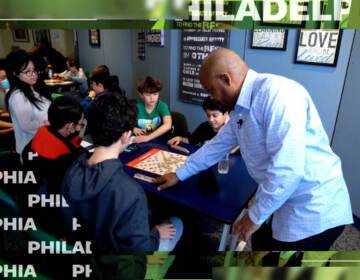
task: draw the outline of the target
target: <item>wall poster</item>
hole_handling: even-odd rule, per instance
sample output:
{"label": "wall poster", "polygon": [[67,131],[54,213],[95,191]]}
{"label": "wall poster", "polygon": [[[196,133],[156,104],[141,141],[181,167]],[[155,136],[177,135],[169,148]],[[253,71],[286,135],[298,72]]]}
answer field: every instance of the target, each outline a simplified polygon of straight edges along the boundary
{"label": "wall poster", "polygon": [[181,37],[181,59],[179,99],[182,101],[197,104],[202,104],[203,100],[210,94],[200,85],[199,72],[203,59],[210,53],[220,47],[228,48],[229,42],[229,30],[202,30],[190,29],[188,30],[183,30]]}

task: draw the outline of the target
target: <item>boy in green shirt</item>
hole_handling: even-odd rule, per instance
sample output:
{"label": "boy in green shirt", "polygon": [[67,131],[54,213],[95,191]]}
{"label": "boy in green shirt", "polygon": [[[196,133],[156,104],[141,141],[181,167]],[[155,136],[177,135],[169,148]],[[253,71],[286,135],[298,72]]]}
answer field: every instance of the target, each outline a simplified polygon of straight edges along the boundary
{"label": "boy in green shirt", "polygon": [[164,134],[170,130],[172,125],[172,121],[170,112],[167,105],[159,99],[159,93],[162,88],[162,83],[158,79],[148,76],[139,81],[137,84],[137,88],[139,95],[140,99],[137,105],[138,110],[137,125],[138,127],[134,128],[134,133],[136,137],[134,138],[133,142],[138,143],[147,142],[160,136]]}

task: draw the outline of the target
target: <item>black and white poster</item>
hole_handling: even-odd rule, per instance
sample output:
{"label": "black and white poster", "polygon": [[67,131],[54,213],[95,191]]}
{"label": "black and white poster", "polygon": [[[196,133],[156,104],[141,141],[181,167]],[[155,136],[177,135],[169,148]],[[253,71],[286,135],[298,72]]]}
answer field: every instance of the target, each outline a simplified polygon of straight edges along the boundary
{"label": "black and white poster", "polygon": [[164,38],[164,30],[148,30],[146,33],[146,39],[147,45],[152,46],[163,47],[165,39]]}
{"label": "black and white poster", "polygon": [[179,98],[181,101],[198,104],[202,104],[203,100],[210,94],[200,85],[199,72],[203,59],[210,53],[220,47],[228,47],[229,43],[229,30],[202,30],[190,29],[188,30],[183,30],[181,40],[181,58],[180,81],[180,87]]}

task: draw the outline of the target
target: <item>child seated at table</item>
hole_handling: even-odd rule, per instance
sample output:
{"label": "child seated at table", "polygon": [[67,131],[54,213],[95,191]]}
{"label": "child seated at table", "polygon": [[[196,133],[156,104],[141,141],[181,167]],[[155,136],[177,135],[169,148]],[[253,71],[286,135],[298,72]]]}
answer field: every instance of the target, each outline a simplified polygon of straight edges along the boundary
{"label": "child seated at table", "polygon": [[86,115],[89,108],[93,101],[103,95],[109,94],[111,93],[110,88],[110,79],[108,73],[99,71],[101,72],[93,72],[93,73],[90,80],[92,89],[89,93],[89,95],[80,102],[83,107],[85,115]]}
{"label": "child seated at table", "polygon": [[196,128],[194,132],[187,137],[176,136],[168,141],[168,144],[173,145],[177,145],[182,142],[195,145],[200,144],[201,147],[208,141],[213,138],[224,124],[226,124],[229,118],[228,110],[217,102],[209,97],[206,97],[203,102],[202,107],[205,112],[207,116],[207,121],[202,123]]}
{"label": "child seated at table", "polygon": [[141,79],[137,84],[137,89],[140,99],[137,104],[138,112],[137,122],[137,126],[134,130],[135,137],[134,142],[137,143],[147,142],[160,136],[163,135],[171,129],[172,123],[171,115],[169,111],[168,106],[163,101],[159,100],[159,93],[162,89],[162,83],[157,79],[148,75],[147,77]]}
{"label": "child seated at table", "polygon": [[56,73],[55,72],[54,77],[59,77],[64,79],[65,80],[70,80],[75,82],[79,84],[79,92],[82,93],[86,92],[88,89],[88,83],[87,78],[82,68],[81,69],[77,60],[72,58],[68,58],[66,62],[66,65],[68,69],[61,73]]}
{"label": "child seated at table", "polygon": [[[118,94],[111,93],[103,95],[96,99],[90,107],[87,115],[89,132],[92,138],[95,149],[94,153],[89,157],[85,154],[80,156],[68,171],[63,180],[62,193],[70,207],[62,209],[68,229],[67,241],[71,243],[75,241],[92,241],[93,252],[100,253],[110,252],[115,253],[137,251],[153,251],[157,250],[170,251],[174,248],[182,233],[182,223],[179,218],[173,217],[166,222],[157,226],[150,232],[148,217],[147,199],[142,187],[126,174],[119,156],[129,144],[133,128],[136,124],[137,109],[135,105],[128,101],[125,97]],[[76,231],[72,230],[74,216],[81,222],[81,228]]]}
{"label": "child seated at table", "polygon": [[[81,105],[73,98],[67,96],[63,96],[54,100],[50,106],[48,112],[49,126],[43,126],[38,129],[34,137],[25,147],[22,153],[22,157],[25,168],[33,172],[37,182],[31,187],[27,186],[27,193],[35,193],[37,192],[57,195],[61,194],[61,186],[63,178],[67,170],[80,154],[87,152],[80,144],[82,140],[78,135],[83,124],[84,115]],[[64,227],[61,212],[58,207],[40,207],[34,206],[33,211],[27,207],[27,211],[30,211],[42,228],[57,237],[63,237]]]}

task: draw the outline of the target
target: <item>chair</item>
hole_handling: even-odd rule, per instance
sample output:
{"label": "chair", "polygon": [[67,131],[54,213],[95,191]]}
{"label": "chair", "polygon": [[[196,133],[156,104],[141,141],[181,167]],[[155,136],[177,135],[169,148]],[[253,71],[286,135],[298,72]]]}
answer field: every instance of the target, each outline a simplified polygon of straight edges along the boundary
{"label": "chair", "polygon": [[90,72],[86,71],[85,70],[85,75],[87,79],[88,85],[89,89],[91,85],[90,84],[91,75]]}
{"label": "chair", "polygon": [[7,110],[6,105],[6,101],[5,103],[6,97],[6,93],[4,93],[0,92],[0,109],[5,110]]}
{"label": "chair", "polygon": [[54,100],[64,95],[60,93],[51,93],[51,99]]}
{"label": "chair", "polygon": [[188,127],[186,118],[182,113],[176,112],[171,112],[172,123],[171,136],[172,137],[179,136],[184,137],[188,137],[189,132],[188,131]]}
{"label": "chair", "polygon": [[79,136],[83,138],[84,138],[86,132],[87,124],[87,120],[88,119],[84,118],[83,123],[84,124],[82,128],[80,129]]}
{"label": "chair", "polygon": [[5,126],[5,128],[1,128],[0,131],[0,157],[4,156],[5,155],[10,155],[14,150],[15,152],[15,138],[14,129],[11,127],[9,127],[9,122],[7,121],[2,121],[0,118],[0,125],[1,127]]}

